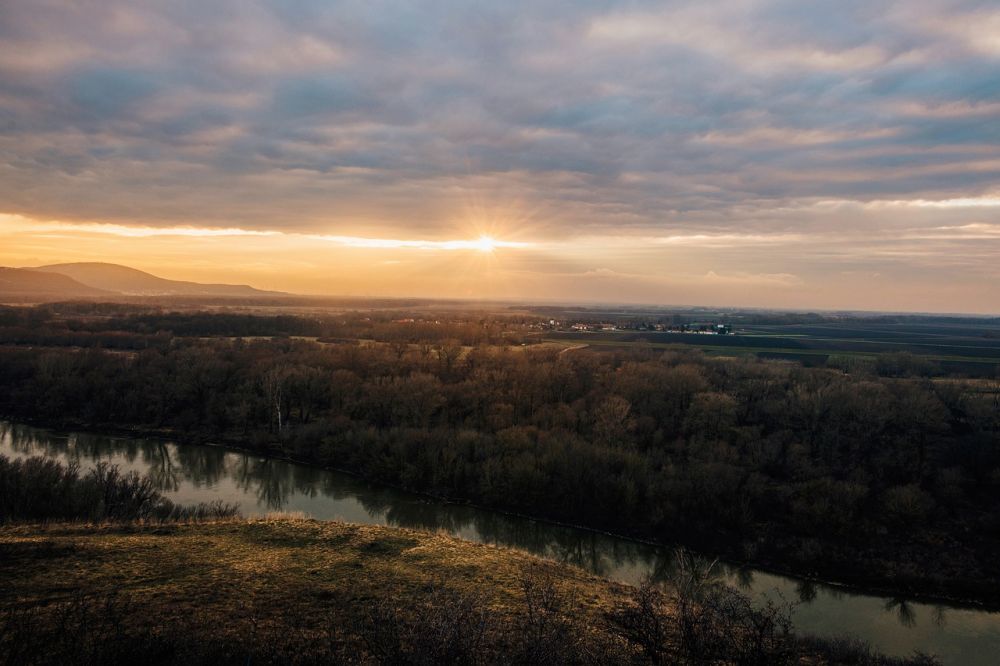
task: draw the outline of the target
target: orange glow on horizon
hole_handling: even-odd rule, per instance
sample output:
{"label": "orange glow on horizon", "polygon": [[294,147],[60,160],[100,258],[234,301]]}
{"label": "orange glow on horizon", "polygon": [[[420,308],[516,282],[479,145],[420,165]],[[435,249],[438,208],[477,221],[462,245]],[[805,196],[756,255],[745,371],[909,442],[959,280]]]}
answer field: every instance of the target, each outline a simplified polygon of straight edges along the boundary
{"label": "orange glow on horizon", "polygon": [[[105,262],[130,266],[165,278],[215,283],[246,283],[258,288],[302,294],[371,297],[433,297],[486,299],[782,307],[810,307],[995,313],[1000,306],[995,288],[996,264],[990,243],[1000,236],[1000,224],[947,216],[946,209],[928,208],[935,224],[916,227],[901,224],[889,234],[874,234],[866,228],[812,237],[782,228],[772,231],[725,229],[710,232],[682,227],[601,234],[581,224],[576,234],[550,236],[547,217],[484,207],[457,215],[451,227],[435,229],[445,238],[408,238],[403,226],[380,236],[317,233],[307,228],[155,226],[146,221],[137,224],[55,220],[0,213],[0,266],[31,268],[54,263]],[[928,249],[939,245],[966,249],[960,275],[945,283],[932,276],[925,280],[890,262],[926,263]],[[829,270],[837,269],[837,281],[825,281],[803,259],[823,261]],[[966,261],[982,256],[982,267],[972,272]]]}

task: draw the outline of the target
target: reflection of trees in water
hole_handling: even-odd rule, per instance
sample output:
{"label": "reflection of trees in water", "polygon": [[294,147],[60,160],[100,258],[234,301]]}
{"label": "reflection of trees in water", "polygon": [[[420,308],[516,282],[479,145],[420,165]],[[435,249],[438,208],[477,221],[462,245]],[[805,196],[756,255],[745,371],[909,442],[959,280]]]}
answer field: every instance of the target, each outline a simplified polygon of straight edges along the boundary
{"label": "reflection of trees in water", "polygon": [[909,627],[913,627],[916,623],[916,609],[910,601],[899,597],[895,597],[890,599],[885,603],[884,608],[886,612],[890,612],[895,611],[900,623],[904,626]]}
{"label": "reflection of trees in water", "polygon": [[736,583],[736,586],[742,590],[748,591],[753,589],[755,581],[755,571],[745,566],[736,567],[733,577]]}
{"label": "reflection of trees in water", "polygon": [[[331,491],[327,494],[337,500],[341,500],[349,498],[356,499],[369,515],[373,517],[380,517],[388,513],[391,508],[398,503],[397,493],[387,489],[379,489],[367,486],[360,483],[355,484],[349,479],[336,475],[327,479]],[[408,527],[413,526],[403,521],[400,526]],[[390,525],[395,524],[387,520]]]}
{"label": "reflection of trees in water", "polygon": [[812,581],[804,579],[797,581],[795,588],[796,594],[801,603],[810,603],[815,600],[818,594],[818,590],[816,584]]}
{"label": "reflection of trees in water", "polygon": [[232,467],[232,477],[240,490],[256,497],[257,502],[271,511],[281,511],[286,507],[291,496],[296,493],[309,497],[316,497],[324,471],[318,469],[242,454],[230,454],[238,457]]}
{"label": "reflection of trees in water", "polygon": [[384,497],[379,504],[385,507],[385,519],[387,524],[394,526],[405,527],[430,531],[443,531],[455,535],[472,524],[472,516],[469,508],[420,500],[414,497]]}
{"label": "reflection of trees in water", "polygon": [[59,435],[42,430],[23,425],[4,422],[0,427],[0,440],[14,452],[25,456],[38,455],[45,455],[50,457],[67,456],[70,445],[71,436]]}
{"label": "reflection of trees in water", "polygon": [[291,469],[292,483],[294,489],[297,494],[310,498],[315,498],[319,493],[324,476],[328,473],[323,470],[302,465],[288,465]]}
{"label": "reflection of trees in water", "polygon": [[654,562],[648,577],[652,582],[661,583],[676,580],[678,573],[678,559],[674,552],[663,549],[658,549],[656,558]]}
{"label": "reflection of trees in water", "polygon": [[179,445],[170,445],[170,450],[183,474],[183,477],[197,487],[210,487],[218,484],[222,478],[230,474],[227,465],[227,452],[221,448]]}
{"label": "reflection of trees in water", "polygon": [[[910,600],[899,597],[894,597],[886,601],[884,605],[884,610],[888,613],[895,612],[900,624],[906,627],[912,627],[916,626],[918,620],[917,611],[917,605]],[[943,629],[947,624],[947,608],[942,605],[938,604],[927,607],[930,611],[931,615],[931,622],[936,626]]]}
{"label": "reflection of trees in water", "polygon": [[95,461],[108,460],[117,457],[123,458],[128,463],[134,463],[139,456],[140,451],[144,446],[148,446],[148,441],[128,438],[110,437],[85,433],[77,433],[71,436],[71,450],[76,459],[83,459]]}
{"label": "reflection of trees in water", "polygon": [[609,537],[601,533],[569,527],[555,525],[523,518],[487,512],[474,512],[475,527],[482,540],[516,548],[580,567],[598,575],[611,575],[616,571],[630,567],[637,567],[647,571],[653,569],[656,558],[656,549],[640,543]]}
{"label": "reflection of trees in water", "polygon": [[25,425],[3,422],[0,426],[0,440],[14,452],[27,456],[41,455],[51,457],[63,457],[69,462],[82,463],[92,461],[109,460],[118,456],[131,464],[135,461],[142,446],[142,440],[123,438],[115,438],[85,433],[76,433],[62,434]]}
{"label": "reflection of trees in water", "polygon": [[163,442],[150,442],[144,450],[143,458],[147,465],[146,473],[153,483],[157,490],[163,491],[174,492],[178,491],[181,474],[180,464],[174,462],[170,446]]}
{"label": "reflection of trees in water", "polygon": [[553,538],[545,554],[558,560],[578,566],[598,575],[610,576],[616,571],[628,568],[638,568],[645,572],[654,570],[657,562],[656,549],[640,543],[611,538],[603,534],[567,528],[555,528]]}
{"label": "reflection of trees in water", "polygon": [[283,509],[292,490],[292,481],[288,472],[277,469],[277,465],[270,464],[271,461],[246,455],[239,455],[236,463],[233,468],[233,478],[238,488],[245,493],[250,494],[256,497],[258,504],[263,504],[268,510],[279,511]]}
{"label": "reflection of trees in water", "polygon": [[515,548],[577,566],[598,574],[607,574],[625,565],[633,565],[639,562],[649,570],[656,557],[654,548],[642,544],[611,538],[596,532],[553,525],[528,519],[461,505],[452,505],[423,500],[394,491],[362,489],[359,485],[357,494],[338,492],[335,488],[333,495],[353,496],[371,516],[384,516],[387,524],[394,526],[463,535],[472,527],[478,540]]}

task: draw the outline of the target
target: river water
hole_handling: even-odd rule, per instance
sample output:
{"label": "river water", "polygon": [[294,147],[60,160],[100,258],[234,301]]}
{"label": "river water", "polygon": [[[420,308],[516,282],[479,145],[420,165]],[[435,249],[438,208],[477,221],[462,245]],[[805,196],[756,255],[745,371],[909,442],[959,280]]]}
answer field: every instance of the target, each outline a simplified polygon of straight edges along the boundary
{"label": "river water", "polygon": [[[0,421],[0,454],[10,457],[45,456],[78,463],[83,469],[103,460],[150,476],[163,493],[181,504],[217,500],[238,504],[243,515],[252,516],[275,512],[300,512],[317,519],[443,531],[463,539],[517,548],[629,583],[638,583],[649,575],[668,580],[674,572],[676,557],[673,550],[588,531],[461,505],[451,504],[365,482],[350,475],[216,447],[177,444],[161,440],[59,432]],[[838,588],[749,568],[717,565],[716,574],[754,598],[779,595],[796,604],[793,616],[797,632],[826,636],[850,635],[865,639],[882,652],[900,657],[918,650],[938,656],[946,664],[984,666],[1000,663],[1000,613],[925,603]]]}

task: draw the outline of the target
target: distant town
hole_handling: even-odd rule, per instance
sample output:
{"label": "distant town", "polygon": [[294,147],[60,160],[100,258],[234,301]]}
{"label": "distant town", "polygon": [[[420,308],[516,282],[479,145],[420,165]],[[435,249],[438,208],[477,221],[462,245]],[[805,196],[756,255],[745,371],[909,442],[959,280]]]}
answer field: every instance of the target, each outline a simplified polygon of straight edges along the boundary
{"label": "distant town", "polygon": [[684,334],[723,335],[733,335],[732,325],[710,322],[672,323],[654,323],[638,321],[609,322],[605,321],[579,321],[571,323],[565,323],[551,318],[547,323],[537,324],[538,328],[549,330],[589,332],[608,331],[649,331]]}

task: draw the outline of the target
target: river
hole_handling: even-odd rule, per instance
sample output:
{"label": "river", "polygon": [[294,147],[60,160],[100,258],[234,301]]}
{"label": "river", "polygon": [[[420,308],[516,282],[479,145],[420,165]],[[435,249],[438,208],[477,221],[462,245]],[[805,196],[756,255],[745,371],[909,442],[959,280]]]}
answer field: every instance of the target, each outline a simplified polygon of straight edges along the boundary
{"label": "river", "polygon": [[[102,460],[149,475],[163,493],[181,504],[217,500],[238,504],[243,515],[252,516],[275,512],[300,513],[318,519],[443,531],[471,541],[509,546],[580,567],[600,575],[634,584],[651,575],[659,579],[670,579],[677,559],[673,550],[585,530],[439,501],[366,482],[350,475],[216,447],[178,444],[161,440],[59,432],[0,421],[0,453],[9,457],[46,456],[89,467]],[[947,665],[992,666],[1000,661],[1000,613],[940,604],[931,604],[844,589],[744,567],[722,565],[717,565],[716,574],[754,598],[779,595],[795,604],[793,616],[797,632],[824,636],[849,635],[864,639],[886,654],[904,656],[918,650],[938,656]]]}

